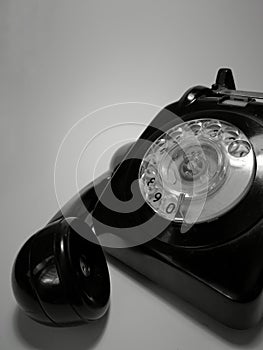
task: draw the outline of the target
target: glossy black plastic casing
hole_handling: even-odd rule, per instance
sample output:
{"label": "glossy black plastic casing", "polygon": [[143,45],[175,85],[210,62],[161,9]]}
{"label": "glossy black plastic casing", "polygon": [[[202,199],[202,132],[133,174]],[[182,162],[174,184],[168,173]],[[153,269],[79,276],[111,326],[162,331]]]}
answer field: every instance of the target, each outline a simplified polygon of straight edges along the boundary
{"label": "glossy black plastic casing", "polygon": [[[75,218],[69,218],[70,226],[65,219],[54,221],[32,236],[24,245],[19,252],[14,264],[12,274],[12,285],[14,294],[18,303],[28,316],[41,323],[52,326],[67,326],[96,320],[103,316],[109,307],[110,291],[110,279],[105,257],[101,247],[88,225]],[[81,260],[89,270],[85,276],[81,268]],[[89,240],[85,239],[78,234],[81,231],[85,231],[86,236]]]}
{"label": "glossy black plastic casing", "polygon": [[[244,103],[224,103],[229,98],[206,87],[198,86],[186,92],[180,100],[165,107],[153,120],[134,145],[128,148],[123,147],[113,158],[110,171],[97,180],[95,184],[90,184],[81,191],[80,196],[88,211],[93,213],[94,224],[97,236],[104,232],[104,227],[113,226],[115,234],[122,233],[121,228],[139,225],[154,214],[147,204],[143,204],[142,197],[140,209],[134,213],[121,214],[103,205],[103,200],[98,202],[98,198],[109,182],[116,197],[125,202],[131,198],[131,185],[138,177],[139,166],[143,155],[148,147],[144,146],[146,140],[152,142],[165,131],[182,121],[203,118],[213,118],[227,121],[235,125],[244,132],[252,144],[255,156],[256,168],[254,180],[245,198],[231,210],[217,219],[206,223],[195,224],[184,236],[180,232],[180,225],[173,222],[167,224],[165,229],[157,236],[146,243],[130,248],[105,248],[107,252],[152,280],[175,292],[183,298],[221,322],[233,328],[244,329],[253,326],[261,319],[263,311],[263,200],[263,104],[251,99]],[[78,199],[73,198],[62,211],[64,216],[77,216],[85,220],[87,213],[79,210]],[[52,220],[61,217],[61,211]],[[124,159],[129,151],[129,160]],[[120,158],[124,160],[120,166]]]}

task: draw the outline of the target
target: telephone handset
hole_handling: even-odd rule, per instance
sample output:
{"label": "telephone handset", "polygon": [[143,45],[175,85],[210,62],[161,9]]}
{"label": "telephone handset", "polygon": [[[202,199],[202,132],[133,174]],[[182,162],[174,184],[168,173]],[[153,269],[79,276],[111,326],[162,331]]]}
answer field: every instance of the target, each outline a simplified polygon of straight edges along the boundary
{"label": "telephone handset", "polygon": [[189,89],[180,100],[167,106],[159,112],[135,143],[122,146],[113,156],[109,171],[88,185],[52,218],[48,225],[27,242],[19,253],[13,268],[13,289],[18,302],[29,316],[41,322],[52,325],[85,322],[102,317],[108,309],[110,294],[110,279],[103,250],[154,281],[162,285],[230,327],[242,329],[251,327],[261,320],[263,311],[262,296],[263,207],[263,157],[263,94],[236,90],[232,73],[230,69],[219,69],[215,85],[210,88],[199,86]]}

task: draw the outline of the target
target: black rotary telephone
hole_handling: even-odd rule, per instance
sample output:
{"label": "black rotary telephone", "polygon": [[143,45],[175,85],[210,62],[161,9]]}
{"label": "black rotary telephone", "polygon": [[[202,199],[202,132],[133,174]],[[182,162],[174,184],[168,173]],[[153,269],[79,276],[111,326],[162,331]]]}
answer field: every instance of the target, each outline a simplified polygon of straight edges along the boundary
{"label": "black rotary telephone", "polygon": [[12,273],[12,287],[18,303],[30,317],[42,323],[58,326],[91,321],[102,317],[108,309],[110,296],[110,279],[104,252],[113,256],[149,278],[167,288],[223,323],[233,328],[243,329],[251,327],[261,320],[263,309],[263,94],[236,90],[231,69],[219,69],[215,83],[211,88],[199,86],[189,89],[180,100],[167,106],[160,111],[135,143],[123,146],[113,155],[109,171],[84,188],[57,213],[46,226],[30,238],[24,245],[17,256]]}

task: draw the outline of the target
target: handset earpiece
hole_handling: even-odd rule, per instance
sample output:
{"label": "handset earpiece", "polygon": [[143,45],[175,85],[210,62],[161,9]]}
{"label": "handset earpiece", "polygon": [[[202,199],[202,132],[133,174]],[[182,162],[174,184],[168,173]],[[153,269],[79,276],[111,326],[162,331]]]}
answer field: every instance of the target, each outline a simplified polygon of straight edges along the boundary
{"label": "handset earpiece", "polygon": [[52,222],[32,236],[21,249],[15,261],[12,272],[12,283],[13,291],[18,303],[28,316],[41,323],[56,326],[72,325],[99,319],[105,314],[109,306],[110,294],[110,278],[105,256],[97,238],[90,227],[80,219],[74,218],[69,218]]}

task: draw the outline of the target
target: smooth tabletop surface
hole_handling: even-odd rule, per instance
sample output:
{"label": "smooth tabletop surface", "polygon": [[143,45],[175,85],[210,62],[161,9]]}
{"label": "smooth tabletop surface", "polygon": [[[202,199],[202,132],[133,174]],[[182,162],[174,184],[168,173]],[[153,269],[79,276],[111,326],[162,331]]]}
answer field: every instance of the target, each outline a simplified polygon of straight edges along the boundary
{"label": "smooth tabletop surface", "polygon": [[[74,138],[69,140],[65,150],[63,165],[57,178],[62,203],[75,193],[70,177],[72,168],[71,158],[76,156],[79,134],[88,142],[94,134],[110,126],[124,123],[124,129],[116,129],[104,143],[103,138],[90,146],[89,153],[81,158],[79,184],[83,185],[91,180],[95,164],[97,174],[107,169],[110,156],[105,156],[96,166],[97,153],[116,145],[119,139],[136,139],[143,124],[147,124],[161,107],[180,98],[184,91],[194,85],[212,85],[219,67],[229,67],[233,70],[238,89],[245,90],[263,91],[263,49],[262,44],[263,22],[263,2],[259,0],[186,1],[122,0],[103,1],[65,0],[0,0],[0,159],[1,163],[0,202],[1,217],[0,270],[0,350],[35,349],[47,350],[126,349],[201,350],[244,349],[263,349],[263,322],[253,329],[246,331],[235,331],[221,325],[177,297],[113,260],[109,259],[112,290],[110,311],[101,321],[87,325],[61,329],[51,328],[35,323],[18,310],[11,288],[11,268],[18,250],[30,235],[46,224],[58,209],[54,176],[55,163],[59,148],[65,136],[80,119],[97,111],[85,126],[77,128]],[[138,114],[134,108],[140,106]]]}

